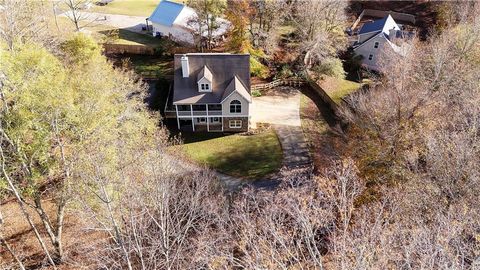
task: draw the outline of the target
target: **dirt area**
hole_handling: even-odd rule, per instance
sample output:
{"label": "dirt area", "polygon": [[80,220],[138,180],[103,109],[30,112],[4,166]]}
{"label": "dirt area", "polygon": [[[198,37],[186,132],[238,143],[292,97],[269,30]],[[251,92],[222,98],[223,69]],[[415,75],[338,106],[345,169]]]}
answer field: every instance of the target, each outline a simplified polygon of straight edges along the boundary
{"label": "dirt area", "polygon": [[350,3],[349,16],[352,23],[354,22],[363,9],[372,9],[398,12],[411,14],[415,16],[416,20],[415,26],[418,30],[420,37],[425,38],[431,30],[435,28],[437,15],[436,6],[441,3],[438,1],[429,1],[425,0],[417,1],[389,1],[382,0],[378,1],[351,1]]}
{"label": "dirt area", "polygon": [[[0,211],[2,212],[5,223],[0,228],[6,240],[17,255],[28,269],[51,269],[44,267],[48,264],[46,258],[40,247],[39,243],[35,237],[34,232],[28,224],[24,216],[22,215],[18,205],[14,199],[10,199],[3,202],[0,206]],[[85,261],[84,254],[87,249],[103,238],[100,234],[85,230],[79,217],[74,212],[68,212],[65,217],[65,224],[63,237],[66,262],[56,269],[79,269],[76,262]],[[0,245],[0,269],[18,269],[10,255],[4,247]],[[50,250],[53,250],[45,231],[37,214],[30,208],[29,212],[33,218],[35,224]],[[48,213],[52,213],[55,211],[54,206],[49,200],[43,202]]]}

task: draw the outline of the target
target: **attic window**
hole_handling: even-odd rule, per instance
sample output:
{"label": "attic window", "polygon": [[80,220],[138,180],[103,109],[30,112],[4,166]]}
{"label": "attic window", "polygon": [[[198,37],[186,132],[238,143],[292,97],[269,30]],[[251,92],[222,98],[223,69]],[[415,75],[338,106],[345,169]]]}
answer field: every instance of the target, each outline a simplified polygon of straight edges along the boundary
{"label": "attic window", "polygon": [[368,58],[368,60],[373,60],[373,54],[370,54]]}
{"label": "attic window", "polygon": [[200,83],[199,86],[199,91],[202,92],[211,92],[210,84],[208,83]]}
{"label": "attic window", "polygon": [[378,48],[379,46],[379,42],[375,42],[374,44],[374,48]]}

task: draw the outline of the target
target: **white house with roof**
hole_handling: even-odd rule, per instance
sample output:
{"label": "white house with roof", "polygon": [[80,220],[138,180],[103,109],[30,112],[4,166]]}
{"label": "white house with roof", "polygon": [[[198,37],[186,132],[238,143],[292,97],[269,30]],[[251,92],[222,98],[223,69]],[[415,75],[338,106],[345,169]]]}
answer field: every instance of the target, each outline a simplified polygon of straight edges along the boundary
{"label": "white house with roof", "polygon": [[[194,37],[197,32],[198,28],[194,22],[197,17],[195,10],[183,4],[167,0],[162,0],[147,20],[152,24],[152,34],[155,36],[166,36],[176,41],[185,42],[191,44],[195,44],[195,39]],[[218,17],[217,22],[220,27],[214,31],[213,35],[216,37],[220,36],[226,33],[229,25],[228,21],[227,21]],[[205,36],[206,32],[201,34]]]}
{"label": "white house with roof", "polygon": [[382,58],[385,53],[396,53],[404,56],[408,47],[406,43],[402,42],[408,37],[403,32],[401,28],[390,15],[389,15],[381,19],[366,23],[362,26],[358,32],[357,40],[353,45],[354,54],[362,56],[362,65],[370,70],[380,71],[382,63]]}
{"label": "white house with roof", "polygon": [[251,115],[250,106],[252,102],[250,87],[250,56],[246,54],[208,53],[190,53],[182,55],[178,54],[174,56],[174,82],[169,95],[166,106],[166,118],[176,118],[179,129],[201,132],[242,132],[249,131]]}

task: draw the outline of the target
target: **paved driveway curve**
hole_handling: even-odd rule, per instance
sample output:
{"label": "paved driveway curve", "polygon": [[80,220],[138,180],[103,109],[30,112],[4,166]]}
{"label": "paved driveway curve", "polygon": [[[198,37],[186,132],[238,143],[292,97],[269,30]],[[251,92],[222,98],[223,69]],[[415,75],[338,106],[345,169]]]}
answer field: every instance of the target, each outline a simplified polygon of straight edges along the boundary
{"label": "paved driveway curve", "polygon": [[[254,98],[251,106],[252,122],[252,127],[259,123],[268,123],[272,125],[278,136],[283,152],[283,164],[281,170],[282,171],[300,170],[307,174],[311,173],[313,166],[311,156],[301,127],[300,112],[300,92],[294,88],[288,87],[280,87],[271,92],[272,94]],[[263,179],[259,179],[251,183],[252,187],[267,189],[273,189],[281,183],[282,179],[281,172],[280,172]],[[217,176],[226,186],[230,190],[235,190],[245,184],[245,180],[218,173]]]}

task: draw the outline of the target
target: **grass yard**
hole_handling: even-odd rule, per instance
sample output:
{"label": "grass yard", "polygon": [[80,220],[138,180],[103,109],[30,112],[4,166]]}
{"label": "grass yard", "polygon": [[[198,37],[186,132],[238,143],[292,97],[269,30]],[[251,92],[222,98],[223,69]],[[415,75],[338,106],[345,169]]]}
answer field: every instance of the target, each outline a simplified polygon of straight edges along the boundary
{"label": "grass yard", "polygon": [[146,17],[150,16],[160,1],[161,0],[114,0],[114,1],[104,6],[100,6],[96,5],[92,8],[92,11],[101,13],[116,14],[128,15],[133,16],[146,16]]}
{"label": "grass yard", "polygon": [[130,60],[135,71],[140,74],[146,74],[144,75],[153,74],[157,77],[164,77],[167,75],[173,75],[173,61],[170,59],[166,59],[153,56],[145,55],[130,55]]}
{"label": "grass yard", "polygon": [[[103,6],[95,5],[92,9],[92,11],[101,13],[126,15],[133,16],[143,16],[147,17],[150,16],[157,6],[160,0],[115,0],[108,4]],[[171,1],[181,3],[185,1],[179,0],[169,0]]]}
{"label": "grass yard", "polygon": [[[112,42],[116,44],[120,44],[143,45],[153,47],[161,47],[165,42],[165,40],[154,37],[148,34],[144,34],[138,33],[124,29],[118,29],[118,38]],[[91,28],[90,30],[95,32],[99,37],[101,39],[105,39],[113,31],[117,29],[111,26],[102,25]]]}
{"label": "grass yard", "polygon": [[218,133],[190,133],[184,135],[185,144],[175,147],[181,147],[182,151],[187,154],[190,158],[199,163],[204,164],[221,172],[229,175],[251,179],[257,179],[279,170],[282,163],[283,155],[281,147],[277,137],[273,130],[268,130],[258,134],[247,136],[237,134],[233,135],[223,136]]}
{"label": "grass yard", "polygon": [[327,93],[333,100],[333,101],[338,104],[343,100],[341,99],[349,94],[354,92],[360,88],[361,84],[356,82],[343,79],[339,79],[332,77],[326,77],[326,78],[318,82],[320,85]]}

